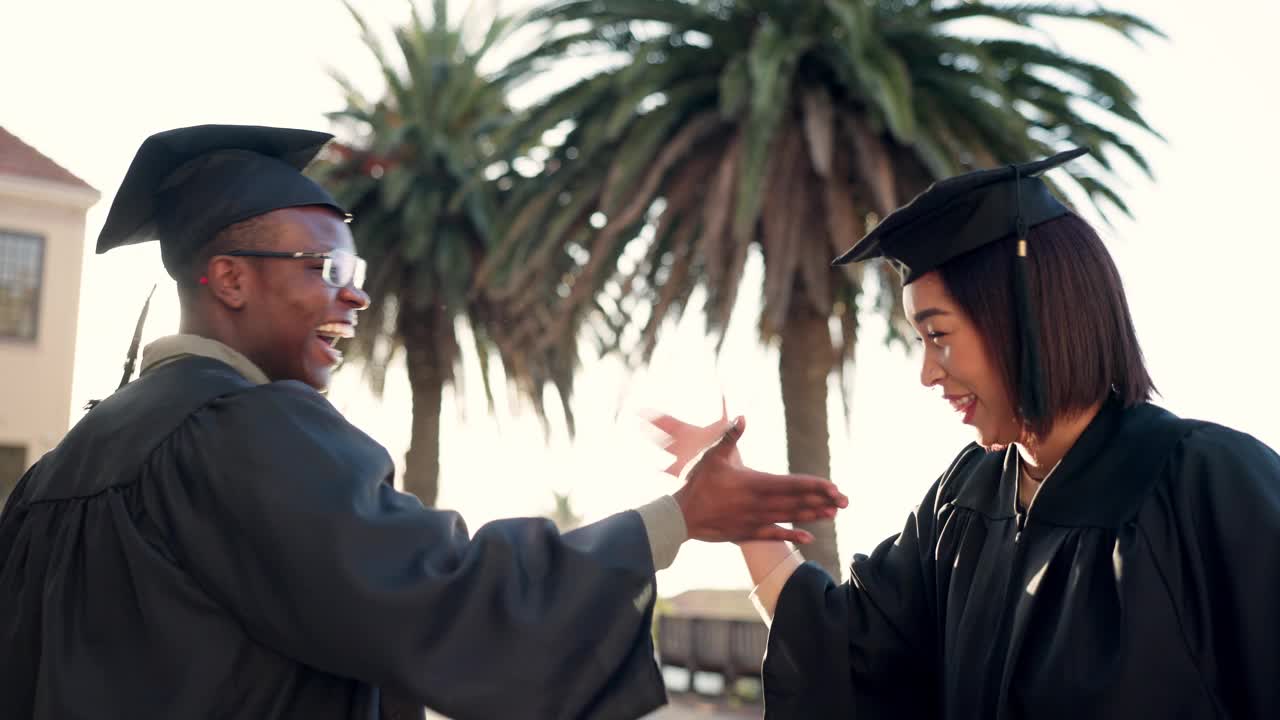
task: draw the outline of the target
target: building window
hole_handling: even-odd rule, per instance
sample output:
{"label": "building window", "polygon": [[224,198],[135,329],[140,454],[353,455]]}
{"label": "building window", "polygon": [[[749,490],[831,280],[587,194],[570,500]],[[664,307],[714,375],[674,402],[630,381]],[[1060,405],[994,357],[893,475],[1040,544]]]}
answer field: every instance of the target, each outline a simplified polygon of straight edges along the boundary
{"label": "building window", "polygon": [[38,320],[38,302],[41,287],[44,241],[41,237],[0,230],[0,338],[35,339]]}
{"label": "building window", "polygon": [[26,448],[21,446],[0,446],[0,508],[4,505],[5,501],[27,468],[26,461]]}

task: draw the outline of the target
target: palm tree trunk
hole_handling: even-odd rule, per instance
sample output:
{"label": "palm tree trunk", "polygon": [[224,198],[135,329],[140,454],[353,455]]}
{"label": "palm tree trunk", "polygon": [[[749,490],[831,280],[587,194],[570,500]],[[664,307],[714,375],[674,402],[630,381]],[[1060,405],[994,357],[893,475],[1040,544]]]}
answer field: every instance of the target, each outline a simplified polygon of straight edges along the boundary
{"label": "palm tree trunk", "polygon": [[[827,318],[813,310],[803,297],[793,297],[787,319],[781,330],[779,369],[785,416],[788,462],[790,472],[810,474],[825,478],[831,478],[827,408],[827,379],[836,358]],[[830,519],[795,524],[814,535],[814,542],[803,549],[805,558],[822,566],[838,583],[842,579],[834,524]]]}
{"label": "palm tree trunk", "polygon": [[440,417],[443,387],[448,368],[443,367],[435,337],[438,331],[436,314],[429,310],[410,312],[401,318],[401,332],[405,347],[407,368],[412,395],[412,419],[410,445],[406,455],[406,464],[403,480],[403,491],[416,495],[425,506],[432,507],[437,502],[439,477]]}
{"label": "palm tree trunk", "polygon": [[[439,471],[439,437],[442,396],[446,368],[442,367],[436,338],[438,313],[429,310],[404,313],[400,319],[400,332],[405,347],[407,368],[412,395],[412,416],[410,446],[406,454],[406,465],[403,480],[403,490],[414,495],[427,507],[435,506],[438,495]],[[381,699],[380,720],[421,720],[425,716],[423,707],[415,702],[384,691]]]}

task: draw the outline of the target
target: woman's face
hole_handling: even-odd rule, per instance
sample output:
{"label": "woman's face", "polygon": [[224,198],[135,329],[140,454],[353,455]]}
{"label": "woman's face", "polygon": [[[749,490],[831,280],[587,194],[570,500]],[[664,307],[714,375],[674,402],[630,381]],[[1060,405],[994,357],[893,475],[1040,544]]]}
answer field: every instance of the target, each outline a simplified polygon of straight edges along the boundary
{"label": "woman's face", "polygon": [[998,369],[976,327],[950,296],[938,272],[934,271],[924,275],[904,288],[904,303],[907,316],[915,329],[923,349],[921,381],[925,387],[940,387],[944,397],[961,417],[963,422],[975,428],[978,443],[988,450],[1001,448],[1019,439],[1020,425]]}

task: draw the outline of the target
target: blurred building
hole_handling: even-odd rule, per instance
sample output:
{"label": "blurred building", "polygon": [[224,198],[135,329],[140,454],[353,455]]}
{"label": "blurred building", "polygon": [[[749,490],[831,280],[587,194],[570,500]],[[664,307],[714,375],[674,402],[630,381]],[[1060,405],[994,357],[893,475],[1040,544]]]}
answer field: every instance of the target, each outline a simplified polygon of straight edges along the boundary
{"label": "blurred building", "polygon": [[69,428],[73,366],[87,210],[97,202],[101,194],[85,182],[0,126],[0,379],[0,503],[27,467],[56,444]]}

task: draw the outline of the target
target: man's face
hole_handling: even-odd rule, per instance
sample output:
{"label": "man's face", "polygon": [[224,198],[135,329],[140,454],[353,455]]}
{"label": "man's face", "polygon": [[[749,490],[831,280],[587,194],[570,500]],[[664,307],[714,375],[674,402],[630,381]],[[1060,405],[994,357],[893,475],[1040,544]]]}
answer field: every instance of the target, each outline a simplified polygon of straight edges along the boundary
{"label": "man's face", "polygon": [[[338,288],[326,282],[323,274],[324,260],[311,258],[290,259],[249,257],[239,259],[247,262],[249,294],[241,315],[239,332],[246,343],[245,354],[273,380],[299,380],[321,391],[328,386],[332,371],[341,360],[341,354],[334,346],[339,338],[351,336],[357,321],[356,313],[369,305],[369,296],[351,284]],[[336,250],[356,252],[348,225],[335,213],[323,207],[299,207],[270,212],[272,240],[264,251],[324,253]]]}

